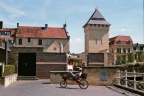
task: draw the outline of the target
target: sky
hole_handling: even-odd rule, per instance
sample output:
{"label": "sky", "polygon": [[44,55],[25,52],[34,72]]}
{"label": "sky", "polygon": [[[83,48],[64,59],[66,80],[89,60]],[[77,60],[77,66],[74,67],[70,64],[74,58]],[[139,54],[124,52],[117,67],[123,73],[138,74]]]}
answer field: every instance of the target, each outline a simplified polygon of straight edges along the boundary
{"label": "sky", "polygon": [[118,35],[129,36],[132,38],[134,44],[135,43],[144,44],[144,28],[143,30],[144,25],[144,21],[143,17],[144,13],[143,0],[0,0],[0,21],[3,21],[3,27],[6,28],[16,28],[17,23],[19,23],[21,27],[22,26],[43,26],[47,23],[49,27],[63,27],[63,24],[67,23],[67,30],[70,36],[70,52],[73,53],[79,53],[84,52],[84,31],[83,26],[89,19],[95,10],[95,8],[99,8],[98,9],[108,22],[111,24],[109,32],[109,38],[113,37]]}

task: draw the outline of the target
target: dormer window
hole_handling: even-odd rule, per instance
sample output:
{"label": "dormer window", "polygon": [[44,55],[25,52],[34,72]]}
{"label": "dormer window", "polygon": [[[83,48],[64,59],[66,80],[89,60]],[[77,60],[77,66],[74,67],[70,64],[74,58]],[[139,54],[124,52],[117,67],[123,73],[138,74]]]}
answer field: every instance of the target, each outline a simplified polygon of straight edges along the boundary
{"label": "dormer window", "polygon": [[121,41],[119,40],[115,43],[120,44],[121,44]]}
{"label": "dormer window", "polygon": [[93,18],[90,20],[106,20],[103,18]]}
{"label": "dormer window", "polygon": [[128,41],[127,39],[126,44],[128,44],[129,46],[130,42],[129,39]]}

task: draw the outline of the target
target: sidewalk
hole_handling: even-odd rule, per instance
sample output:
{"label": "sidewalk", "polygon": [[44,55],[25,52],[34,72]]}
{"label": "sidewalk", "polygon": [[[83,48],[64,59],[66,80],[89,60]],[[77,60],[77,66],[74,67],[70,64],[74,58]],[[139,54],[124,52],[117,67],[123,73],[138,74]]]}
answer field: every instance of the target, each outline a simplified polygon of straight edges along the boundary
{"label": "sidewalk", "polygon": [[18,81],[14,83],[7,87],[5,87],[1,85],[0,86],[0,96],[127,96],[125,95],[110,89],[104,86],[91,86],[91,85],[86,89],[80,89],[78,85],[69,85],[65,88],[61,88],[59,84],[50,84],[48,80],[35,80],[31,81]]}

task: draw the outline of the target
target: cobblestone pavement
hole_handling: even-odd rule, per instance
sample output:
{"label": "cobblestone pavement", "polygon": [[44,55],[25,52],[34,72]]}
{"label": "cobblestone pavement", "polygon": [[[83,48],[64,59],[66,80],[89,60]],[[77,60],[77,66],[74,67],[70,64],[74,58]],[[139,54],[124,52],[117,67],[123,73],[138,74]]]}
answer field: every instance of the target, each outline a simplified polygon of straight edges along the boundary
{"label": "cobblestone pavement", "polygon": [[125,96],[125,95],[112,90],[104,86],[96,86],[88,85],[90,86],[86,89],[80,89],[78,85],[69,85],[65,88],[61,88],[59,84],[50,84],[48,80],[36,80],[32,81],[18,81],[14,83],[13,82],[10,86],[6,87],[5,87],[1,85],[0,86],[0,96]]}

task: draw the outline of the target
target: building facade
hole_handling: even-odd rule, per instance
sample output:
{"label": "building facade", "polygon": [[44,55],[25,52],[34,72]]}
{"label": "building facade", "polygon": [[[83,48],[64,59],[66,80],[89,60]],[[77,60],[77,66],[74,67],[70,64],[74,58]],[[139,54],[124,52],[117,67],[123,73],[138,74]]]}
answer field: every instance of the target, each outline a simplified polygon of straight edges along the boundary
{"label": "building facade", "polygon": [[19,22],[17,25],[16,43],[16,47],[43,47],[43,52],[47,52],[60,53],[68,53],[69,51],[69,42],[70,36],[68,36],[66,29],[66,25],[65,25],[62,27],[48,27],[48,23],[47,25],[46,23],[44,27],[28,26],[19,26]]}
{"label": "building facade", "polygon": [[109,39],[109,52],[112,56],[113,58],[112,62],[113,60],[113,64],[116,64],[116,62],[118,58],[118,56],[123,55],[127,55],[128,53],[132,53],[133,51],[133,42],[130,36],[116,36]]}

